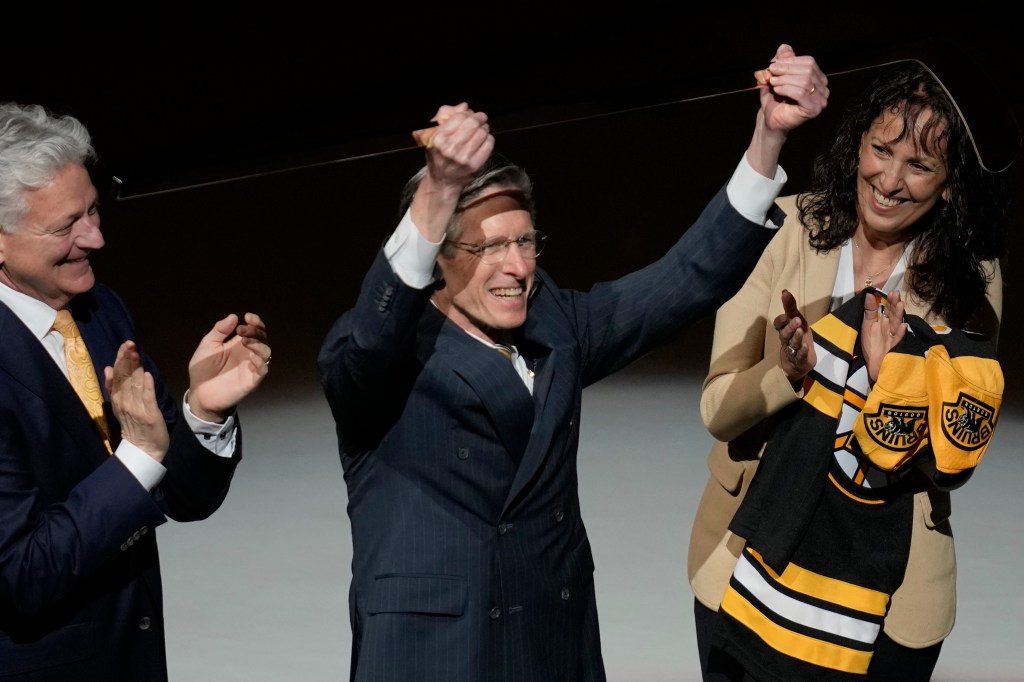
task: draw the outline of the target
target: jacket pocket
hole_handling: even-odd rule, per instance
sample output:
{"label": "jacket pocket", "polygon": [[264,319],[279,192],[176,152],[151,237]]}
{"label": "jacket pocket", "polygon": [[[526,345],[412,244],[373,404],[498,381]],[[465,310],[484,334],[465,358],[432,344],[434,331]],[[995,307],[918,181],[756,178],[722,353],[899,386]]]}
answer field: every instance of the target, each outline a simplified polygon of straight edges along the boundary
{"label": "jacket pocket", "polygon": [[730,456],[724,445],[715,445],[708,459],[708,466],[711,473],[725,491],[734,496],[740,493],[749,468],[756,469],[757,460],[751,460],[735,459]]}
{"label": "jacket pocket", "polygon": [[595,566],[590,543],[586,535],[573,551],[573,558],[581,584],[588,585],[592,582],[593,574],[595,570]]}
{"label": "jacket pocket", "polygon": [[413,613],[454,616],[462,615],[466,606],[468,594],[466,579],[460,576],[454,576],[419,574],[383,574],[375,577],[373,589],[368,606],[368,613],[372,615],[382,613]]}
{"label": "jacket pocket", "polygon": [[81,623],[71,625],[49,633],[40,639],[25,643],[17,642],[0,633],[0,677],[22,674],[60,666],[88,659],[95,654],[97,647],[97,627],[91,623]]}

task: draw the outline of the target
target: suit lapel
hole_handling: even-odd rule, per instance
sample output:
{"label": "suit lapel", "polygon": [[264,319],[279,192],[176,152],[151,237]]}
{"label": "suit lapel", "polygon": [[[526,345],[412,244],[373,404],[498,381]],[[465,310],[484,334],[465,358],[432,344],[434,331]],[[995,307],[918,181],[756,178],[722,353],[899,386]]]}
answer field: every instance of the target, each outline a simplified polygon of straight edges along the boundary
{"label": "suit lapel", "polygon": [[442,325],[436,338],[436,350],[435,361],[444,363],[457,375],[470,386],[487,412],[500,439],[510,455],[518,464],[521,460],[529,437],[534,411],[534,403],[528,391],[511,363],[497,351],[489,348],[453,323],[446,321]]}
{"label": "suit lapel", "polygon": [[417,336],[417,357],[423,365],[429,360],[441,363],[472,388],[494,425],[498,437],[518,467],[505,503],[506,510],[521,493],[549,455],[552,443],[559,435],[558,430],[573,420],[576,408],[575,389],[578,366],[574,354],[575,345],[561,341],[551,333],[550,327],[538,319],[543,313],[533,306],[523,333],[514,342],[524,356],[534,361],[535,378],[532,396],[522,383],[513,366],[496,351],[488,348],[430,306],[421,320]]}
{"label": "suit lapel", "polygon": [[[552,333],[553,325],[545,325],[542,319],[543,312],[538,305],[531,309],[525,329],[524,338],[518,342],[535,361],[535,377],[533,398],[535,414],[528,444],[514,480],[506,499],[503,511],[508,511],[551,454],[552,443],[559,436],[558,429],[563,428],[574,420],[577,391],[575,387],[578,379],[578,363],[574,356],[575,343],[560,342]],[[572,440],[575,434],[569,433],[565,436]]]}
{"label": "suit lapel", "polygon": [[[50,415],[27,415],[26,419],[39,419],[52,420],[66,430],[79,447],[99,462],[106,458],[107,453],[84,407],[65,376],[39,342],[7,306],[0,303],[0,370],[8,374],[11,379],[39,398],[49,410]],[[84,461],[79,452],[73,460],[80,463]]]}
{"label": "suit lapel", "polygon": [[[793,292],[804,313],[811,323],[827,315],[831,304],[832,289],[837,275],[840,259],[840,249],[835,249],[825,254],[818,254],[807,242],[806,233],[800,229],[801,245],[799,250],[802,262],[800,271],[804,274],[799,283],[802,290]],[[824,296],[821,292],[827,292]]]}

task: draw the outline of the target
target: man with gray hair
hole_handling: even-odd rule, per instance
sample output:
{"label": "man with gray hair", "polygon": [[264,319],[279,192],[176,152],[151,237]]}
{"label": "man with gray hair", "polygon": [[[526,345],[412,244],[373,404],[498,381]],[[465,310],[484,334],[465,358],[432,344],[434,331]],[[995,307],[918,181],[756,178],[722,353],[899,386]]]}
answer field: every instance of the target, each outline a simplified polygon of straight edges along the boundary
{"label": "man with gray hair", "polygon": [[241,434],[235,406],[263,382],[271,353],[264,324],[257,314],[226,315],[202,338],[188,365],[190,384],[182,403],[176,401],[139,345],[133,323],[119,295],[95,280],[90,255],[104,246],[96,192],[86,167],[95,157],[88,130],[73,116],[55,116],[39,105],[0,104],[0,679],[43,681],[159,681],[167,679],[161,583],[155,528],[169,519],[188,521],[206,518],[222,504],[241,454]]}

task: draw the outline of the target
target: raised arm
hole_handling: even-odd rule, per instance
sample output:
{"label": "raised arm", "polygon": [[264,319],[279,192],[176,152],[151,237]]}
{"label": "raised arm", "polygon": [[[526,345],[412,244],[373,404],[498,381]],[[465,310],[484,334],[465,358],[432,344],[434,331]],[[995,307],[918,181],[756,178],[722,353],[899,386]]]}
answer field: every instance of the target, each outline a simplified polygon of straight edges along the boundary
{"label": "raised arm", "polygon": [[828,96],[828,80],[812,56],[797,56],[791,46],[781,44],[767,69],[755,73],[758,83],[763,85],[760,97],[761,106],[757,114],[753,136],[745,156],[753,168],[766,177],[774,177],[781,151],[789,132],[805,122],[818,116],[827,106]]}
{"label": "raised arm", "polygon": [[457,105],[440,107],[434,118],[439,124],[430,137],[425,151],[427,171],[414,196],[410,208],[413,222],[427,241],[437,243],[443,239],[448,222],[455,210],[461,192],[494,149],[494,139],[490,132],[486,113],[471,111],[465,102]]}

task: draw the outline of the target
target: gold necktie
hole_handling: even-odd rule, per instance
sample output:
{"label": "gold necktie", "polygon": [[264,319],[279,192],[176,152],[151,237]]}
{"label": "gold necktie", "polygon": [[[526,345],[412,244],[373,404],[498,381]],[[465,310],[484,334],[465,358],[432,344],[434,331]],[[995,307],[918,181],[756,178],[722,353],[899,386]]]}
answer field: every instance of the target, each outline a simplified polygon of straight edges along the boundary
{"label": "gold necktie", "polygon": [[70,382],[85,406],[92,420],[99,430],[108,452],[112,453],[109,430],[103,411],[103,400],[98,379],[90,356],[77,326],[68,310],[64,309],[58,311],[53,327],[57,331],[64,337],[64,351]]}
{"label": "gold necktie", "polygon": [[513,355],[512,348],[504,344],[495,344],[495,349],[504,356],[510,361],[514,360],[513,359]]}

